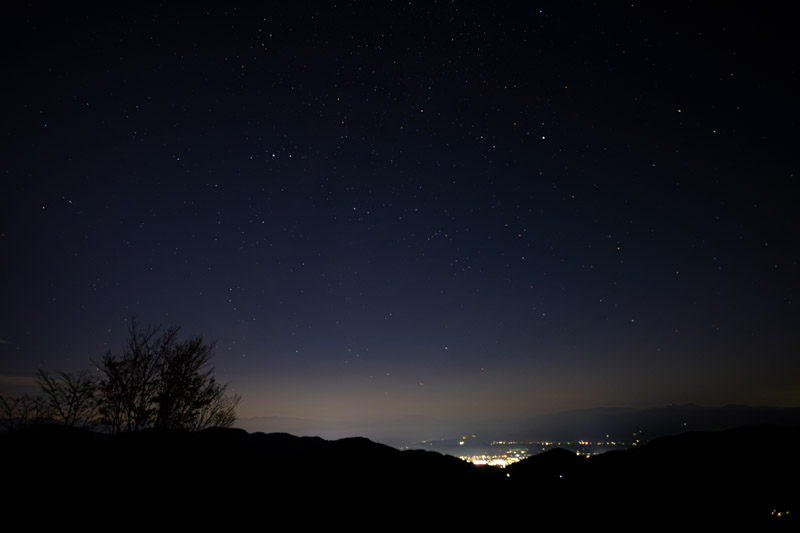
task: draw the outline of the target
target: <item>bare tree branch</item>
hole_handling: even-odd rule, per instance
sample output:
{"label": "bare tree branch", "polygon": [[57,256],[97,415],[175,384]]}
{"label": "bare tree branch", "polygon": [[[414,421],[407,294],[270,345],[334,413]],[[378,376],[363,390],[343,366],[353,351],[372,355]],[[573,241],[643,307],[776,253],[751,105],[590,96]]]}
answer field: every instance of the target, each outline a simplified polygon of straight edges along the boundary
{"label": "bare tree branch", "polygon": [[131,431],[150,427],[165,428],[200,429],[214,425],[229,426],[235,421],[235,409],[241,397],[226,395],[227,384],[217,384],[209,364],[214,354],[214,343],[205,342],[200,336],[178,342],[179,328],[173,327],[165,330],[152,326],[141,329],[132,319],[125,351],[119,357],[108,352],[96,365],[103,374],[99,387],[102,402],[100,408],[103,419],[112,432]]}
{"label": "bare tree branch", "polygon": [[37,381],[48,401],[54,415],[62,420],[65,425],[70,426],[89,427],[97,422],[98,407],[97,380],[84,369],[77,374],[59,372],[55,377],[41,369],[37,372]]}

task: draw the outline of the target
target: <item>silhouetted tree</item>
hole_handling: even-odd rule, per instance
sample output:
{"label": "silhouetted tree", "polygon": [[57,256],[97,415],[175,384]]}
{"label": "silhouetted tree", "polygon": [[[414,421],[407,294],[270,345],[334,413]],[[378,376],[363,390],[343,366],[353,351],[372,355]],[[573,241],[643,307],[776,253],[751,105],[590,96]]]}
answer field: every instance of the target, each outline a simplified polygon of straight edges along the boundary
{"label": "silhouetted tree", "polygon": [[60,372],[53,376],[41,369],[37,372],[37,381],[46,397],[53,416],[61,419],[66,426],[90,427],[97,422],[99,402],[96,377],[90,375],[87,370],[83,370],[76,374]]}
{"label": "silhouetted tree", "polygon": [[31,396],[25,394],[19,397],[9,397],[0,395],[0,425],[10,431],[27,427],[39,424],[51,418],[51,411],[47,400],[43,395]]}
{"label": "silhouetted tree", "polygon": [[149,326],[142,329],[132,320],[126,347],[120,357],[109,352],[96,364],[104,376],[100,381],[101,413],[112,432],[131,431],[150,427],[165,428],[201,429],[212,426],[230,426],[235,420],[235,408],[241,398],[226,394],[227,384],[218,383],[208,365],[213,356],[213,343],[207,343],[200,336],[178,342],[178,328],[174,327],[161,331],[159,327]]}
{"label": "silhouetted tree", "polygon": [[142,329],[138,328],[135,320],[132,320],[127,341],[127,345],[120,358],[108,351],[96,366],[104,374],[99,387],[102,398],[101,413],[105,422],[114,433],[124,430],[133,431],[153,426],[155,415],[155,404],[163,361],[177,338],[178,328],[172,328],[159,335],[159,329],[152,326]]}
{"label": "silhouetted tree", "polygon": [[235,410],[241,400],[241,396],[237,394],[230,395],[225,393],[225,390],[218,388],[211,402],[201,408],[198,412],[191,429],[198,430],[210,427],[230,427],[236,420],[236,414]]}

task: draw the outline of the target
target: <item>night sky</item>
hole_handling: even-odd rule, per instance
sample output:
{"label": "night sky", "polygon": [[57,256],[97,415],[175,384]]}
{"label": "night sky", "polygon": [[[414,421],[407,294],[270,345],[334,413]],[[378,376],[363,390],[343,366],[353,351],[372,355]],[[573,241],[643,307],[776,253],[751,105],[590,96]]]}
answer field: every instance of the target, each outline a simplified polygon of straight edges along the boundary
{"label": "night sky", "polygon": [[282,416],[329,420],[387,419],[411,414],[439,417],[510,417],[586,407],[647,407],[678,403],[800,406],[800,288],[797,193],[799,35],[790,17],[759,2],[745,9],[698,7],[691,2],[537,4],[383,1],[228,8],[206,5],[139,7],[13,6],[0,17],[3,52],[0,220],[0,393],[32,392],[35,369],[79,371],[106,352],[121,352],[131,317],[216,341],[215,374],[243,397],[239,416]]}

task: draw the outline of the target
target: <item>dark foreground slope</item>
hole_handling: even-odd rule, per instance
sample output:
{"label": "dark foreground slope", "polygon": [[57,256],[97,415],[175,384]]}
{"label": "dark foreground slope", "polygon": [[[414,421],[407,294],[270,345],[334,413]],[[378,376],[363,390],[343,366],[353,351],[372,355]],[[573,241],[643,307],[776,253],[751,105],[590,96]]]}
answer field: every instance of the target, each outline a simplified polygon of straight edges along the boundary
{"label": "dark foreground slope", "polygon": [[112,436],[47,425],[27,432],[0,434],[0,449],[5,467],[4,486],[13,487],[2,503],[24,515],[41,515],[44,508],[61,516],[89,518],[95,524],[140,521],[145,517],[199,523],[210,521],[242,521],[269,524],[279,520],[295,526],[356,521],[380,527],[398,524],[413,525],[427,519],[455,525],[469,525],[486,515],[480,506],[473,505],[502,474],[496,471],[476,468],[456,458],[425,451],[402,451],[358,437],[333,441],[282,434],[247,433],[236,429],[214,429],[193,433],[173,431],[148,431]]}
{"label": "dark foreground slope", "polygon": [[589,459],[558,449],[528,459],[508,468],[515,490],[523,492],[562,524],[614,523],[621,524],[631,521],[641,525],[655,526],[666,523],[743,524],[772,524],[788,526],[788,522],[796,522],[800,511],[800,427],[789,428],[778,426],[747,426],[719,432],[691,433],[657,439],[637,448],[609,452]]}
{"label": "dark foreground slope", "polygon": [[672,522],[737,523],[749,522],[790,526],[798,509],[799,429],[773,426],[751,427],[717,433],[699,433],[659,439],[639,448],[585,459],[559,449],[529,459],[505,470],[475,467],[454,458],[424,451],[401,451],[359,438],[331,441],[280,434],[248,434],[242,430],[208,430],[197,433],[151,431],[112,436],[49,426],[26,432],[0,434],[3,469],[3,508],[15,516],[73,521],[92,526],[154,521],[197,523],[220,521],[289,526],[355,524],[373,528],[404,526],[429,529],[433,526],[448,527],[533,526],[540,530],[591,524],[627,525],[634,519],[640,528]]}

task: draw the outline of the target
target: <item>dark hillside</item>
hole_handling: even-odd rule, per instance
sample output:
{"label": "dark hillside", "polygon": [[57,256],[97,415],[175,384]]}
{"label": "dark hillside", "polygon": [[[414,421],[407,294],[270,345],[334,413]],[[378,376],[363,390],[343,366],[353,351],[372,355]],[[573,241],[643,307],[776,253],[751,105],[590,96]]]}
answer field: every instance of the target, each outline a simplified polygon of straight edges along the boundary
{"label": "dark hillside", "polygon": [[798,508],[800,461],[800,432],[797,427],[753,426],[715,433],[694,433],[658,439],[640,447],[587,458],[557,448],[504,469],[479,468],[452,457],[425,451],[402,451],[358,437],[334,441],[283,434],[248,433],[234,429],[210,429],[195,433],[180,431],[148,431],[112,436],[50,425],[0,435],[0,449],[3,459],[3,503],[16,516],[49,521],[76,520],[99,528],[102,524],[147,523],[151,520],[197,524],[238,521],[249,524],[294,526],[348,523],[372,527],[471,528],[526,524],[547,530],[603,523],[652,525],[665,523],[756,524],[791,525]]}
{"label": "dark hillside", "polygon": [[485,494],[483,489],[504,476],[498,470],[480,469],[453,457],[422,451],[400,451],[359,437],[333,441],[282,434],[251,434],[235,429],[211,429],[195,433],[179,431],[147,431],[111,436],[57,426],[41,426],[30,431],[0,434],[0,442],[5,464],[4,485],[14,487],[6,501],[25,515],[35,514],[40,507],[89,511],[96,521],[115,520],[133,510],[172,519],[225,520],[232,516],[269,520],[271,516],[293,516],[306,522],[317,522],[346,515],[359,519],[411,524],[421,520],[444,520],[452,524],[474,524],[483,514],[483,508],[464,507],[462,502],[477,501]]}
{"label": "dark hillside", "polygon": [[567,522],[583,523],[602,518],[612,520],[628,517],[649,523],[653,520],[746,523],[793,520],[792,513],[797,511],[800,498],[797,481],[800,468],[800,427],[748,426],[720,432],[687,434],[657,439],[640,447],[622,451],[614,451],[586,459],[558,449],[529,459],[508,468],[517,490],[532,490],[539,502],[546,502],[550,514],[563,516]]}

